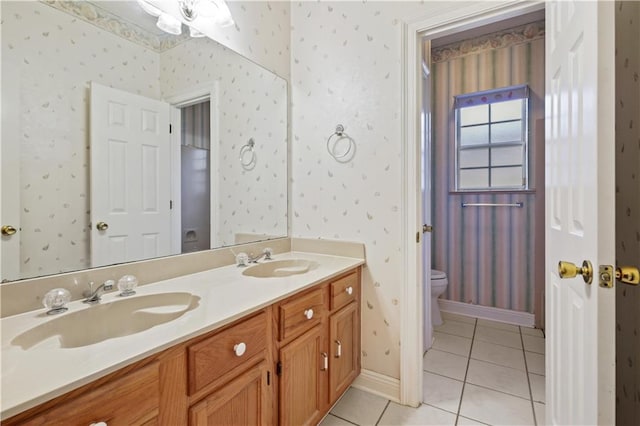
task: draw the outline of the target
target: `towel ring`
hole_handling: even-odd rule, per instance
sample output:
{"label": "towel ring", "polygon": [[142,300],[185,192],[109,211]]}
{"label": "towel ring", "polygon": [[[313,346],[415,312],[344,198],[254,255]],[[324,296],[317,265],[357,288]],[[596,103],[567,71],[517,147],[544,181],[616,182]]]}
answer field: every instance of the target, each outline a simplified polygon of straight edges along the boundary
{"label": "towel ring", "polygon": [[240,152],[239,159],[242,167],[246,170],[250,170],[254,168],[256,163],[257,158],[256,157],[256,153],[254,149],[255,145],[255,142],[253,138],[250,138],[248,142],[243,146],[241,147]]}
{"label": "towel ring", "polygon": [[[335,131],[327,140],[327,150],[329,153],[336,161],[344,163],[349,162],[354,157],[356,149],[355,141],[346,133],[343,125],[339,124],[336,127]],[[339,150],[339,142],[340,142],[346,139],[348,143],[347,149]]]}

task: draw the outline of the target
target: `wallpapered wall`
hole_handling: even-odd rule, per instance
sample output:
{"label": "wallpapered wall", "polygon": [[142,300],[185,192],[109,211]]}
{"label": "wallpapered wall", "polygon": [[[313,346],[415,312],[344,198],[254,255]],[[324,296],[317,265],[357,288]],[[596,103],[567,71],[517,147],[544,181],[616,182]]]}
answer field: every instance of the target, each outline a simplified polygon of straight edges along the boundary
{"label": "wallpapered wall", "polygon": [[[366,246],[367,265],[363,274],[362,337],[362,364],[364,368],[395,378],[399,378],[400,312],[403,307],[401,278],[403,274],[402,243],[402,135],[401,126],[402,20],[439,13],[447,9],[462,7],[462,3],[438,2],[298,2],[291,5],[292,29],[291,83],[292,87],[292,233],[297,237],[340,239],[364,242]],[[336,162],[327,151],[326,142],[338,123],[343,124],[357,146],[356,156],[346,164]]]}
{"label": "wallpapered wall", "polygon": [[[160,92],[159,81],[148,76],[158,74],[159,58],[157,53],[132,43],[39,2],[2,2],[2,76],[3,104],[18,109],[18,119],[15,143],[20,143],[21,272],[23,276],[33,276],[88,267],[89,261],[89,195],[88,108],[89,98],[88,83],[92,80],[127,91],[158,99]],[[104,57],[108,54],[111,58],[111,64],[105,65]]]}
{"label": "wallpapered wall", "polygon": [[[544,175],[543,126],[536,127],[536,121],[544,118],[544,22],[538,22],[437,48],[432,50],[433,106],[432,123],[434,131],[433,153],[434,165],[432,172],[433,195],[432,218],[434,229],[432,236],[432,268],[447,272],[449,284],[444,299],[533,313],[536,263],[542,266],[544,259],[536,259],[534,254],[535,240],[543,235],[543,228],[537,228],[534,215],[537,203],[544,199],[535,191],[537,178]],[[529,174],[531,193],[454,193],[455,121],[453,102],[455,95],[527,83],[530,89],[529,152]],[[511,203],[522,202],[524,208],[502,207],[462,207],[462,203]]]}
{"label": "wallpapered wall", "polygon": [[[616,3],[616,63],[615,67],[616,93],[616,261],[619,266],[633,266],[640,267],[640,133],[638,129],[640,120],[640,52],[638,47],[640,42],[640,3],[629,1],[617,2]],[[640,376],[638,372],[640,365],[640,317],[637,313],[640,302],[640,289],[634,286],[616,283],[616,321],[617,325],[616,344],[616,423],[623,425],[636,424],[640,415]]]}
{"label": "wallpapered wall", "polygon": [[[180,45],[161,54],[160,83],[163,98],[213,80],[218,82],[218,98],[215,102],[219,107],[219,127],[213,130],[212,137],[214,141],[213,162],[219,166],[211,171],[220,177],[219,186],[213,189],[218,195],[217,231],[214,246],[235,244],[237,233],[283,236],[287,233],[287,101],[287,82],[207,38]],[[243,168],[240,163],[240,151],[250,138],[254,140],[255,162]],[[246,154],[243,161],[248,164],[251,158]],[[214,61],[202,61],[210,56],[215,57]]]}
{"label": "wallpapered wall", "polygon": [[[247,84],[252,75],[250,61],[236,60],[228,67],[218,67],[217,74],[195,69],[193,60],[203,57],[182,58],[182,75],[171,74],[162,58],[185,51],[183,45],[161,53],[140,46],[138,37],[132,42],[40,2],[3,2],[2,47],[3,102],[19,107],[20,129],[17,133],[21,147],[21,274],[25,277],[85,268],[89,265],[88,123],[89,81],[96,82],[156,99],[179,86],[171,81],[188,75],[181,86],[203,82],[197,79],[221,76],[229,85],[221,91],[221,101],[229,105],[231,96],[246,96],[246,103],[238,102],[236,113],[230,112],[228,126],[267,135],[263,140],[256,139],[258,147],[273,143],[282,147],[272,146],[262,152],[259,164],[250,176],[241,177],[244,171],[237,171],[242,191],[232,192],[238,197],[251,196],[264,206],[264,227],[255,228],[260,216],[253,218],[253,228],[234,228],[238,231],[273,234],[273,228],[286,229],[286,187],[277,193],[285,202],[276,208],[265,199],[268,195],[263,186],[273,177],[273,171],[265,170],[276,155],[279,163],[286,162],[286,130],[274,131],[275,125],[286,117],[285,82],[260,71],[260,83]],[[225,39],[255,60],[269,58],[266,65],[285,75],[289,74],[289,57],[277,52],[289,50],[289,3],[275,4],[234,2],[236,26],[225,31]],[[196,50],[200,56],[215,46],[217,56],[233,57],[230,51],[206,39],[196,41],[204,48]],[[230,241],[229,229],[246,220],[246,215],[230,213],[223,241]],[[236,159],[239,141],[229,141],[225,157]],[[254,116],[269,114],[258,124]],[[242,70],[236,81],[229,75]],[[251,188],[257,188],[258,195],[246,193]],[[278,88],[278,99],[268,99]],[[105,64],[106,53],[110,55],[109,64]],[[253,184],[241,185],[251,178]],[[247,135],[235,132],[241,139]],[[226,167],[236,163],[229,160]]]}

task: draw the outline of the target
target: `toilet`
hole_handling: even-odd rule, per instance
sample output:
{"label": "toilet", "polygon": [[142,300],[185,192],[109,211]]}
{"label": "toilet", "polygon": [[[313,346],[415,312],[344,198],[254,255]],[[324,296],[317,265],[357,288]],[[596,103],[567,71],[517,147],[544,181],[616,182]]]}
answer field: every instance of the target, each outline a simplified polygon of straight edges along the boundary
{"label": "toilet", "polygon": [[447,288],[448,282],[445,272],[437,270],[431,270],[431,321],[433,326],[437,326],[442,325],[443,321],[440,312],[438,301],[439,296],[443,294]]}

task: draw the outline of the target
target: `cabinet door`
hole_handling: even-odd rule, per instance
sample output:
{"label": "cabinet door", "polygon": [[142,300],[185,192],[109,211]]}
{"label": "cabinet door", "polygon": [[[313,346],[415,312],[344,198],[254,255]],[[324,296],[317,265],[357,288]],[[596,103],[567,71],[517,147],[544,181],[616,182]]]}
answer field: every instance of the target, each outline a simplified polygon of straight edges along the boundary
{"label": "cabinet door", "polygon": [[329,383],[330,401],[332,405],[338,398],[350,385],[360,372],[360,360],[359,356],[360,348],[360,328],[357,302],[353,302],[330,317],[330,366]]}
{"label": "cabinet door", "polygon": [[271,415],[271,389],[268,379],[269,374],[267,361],[263,361],[252,369],[242,374],[219,390],[208,396],[203,400],[191,407],[189,411],[189,422],[190,426],[223,425],[266,425],[270,423]]}
{"label": "cabinet door", "polygon": [[327,406],[327,381],[328,355],[323,345],[324,336],[320,324],[285,346],[280,351],[281,373],[279,385],[279,413],[281,425],[293,425],[298,426],[302,425],[317,424],[321,419]]}

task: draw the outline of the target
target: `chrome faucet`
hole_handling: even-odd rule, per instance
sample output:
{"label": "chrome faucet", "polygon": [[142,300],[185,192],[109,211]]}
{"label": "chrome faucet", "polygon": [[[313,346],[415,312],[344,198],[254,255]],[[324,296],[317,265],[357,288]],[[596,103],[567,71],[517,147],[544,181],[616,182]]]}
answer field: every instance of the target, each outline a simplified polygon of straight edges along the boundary
{"label": "chrome faucet", "polygon": [[262,253],[262,254],[255,256],[255,257],[250,254],[248,258],[248,262],[251,263],[256,263],[261,259],[264,257],[265,260],[271,260],[272,250],[271,248],[265,248]]}
{"label": "chrome faucet", "polygon": [[82,302],[90,304],[94,304],[100,302],[102,294],[106,291],[112,290],[115,283],[115,280],[107,280],[100,285],[94,290],[92,290],[93,282],[89,282],[90,289],[84,293],[86,299]]}

